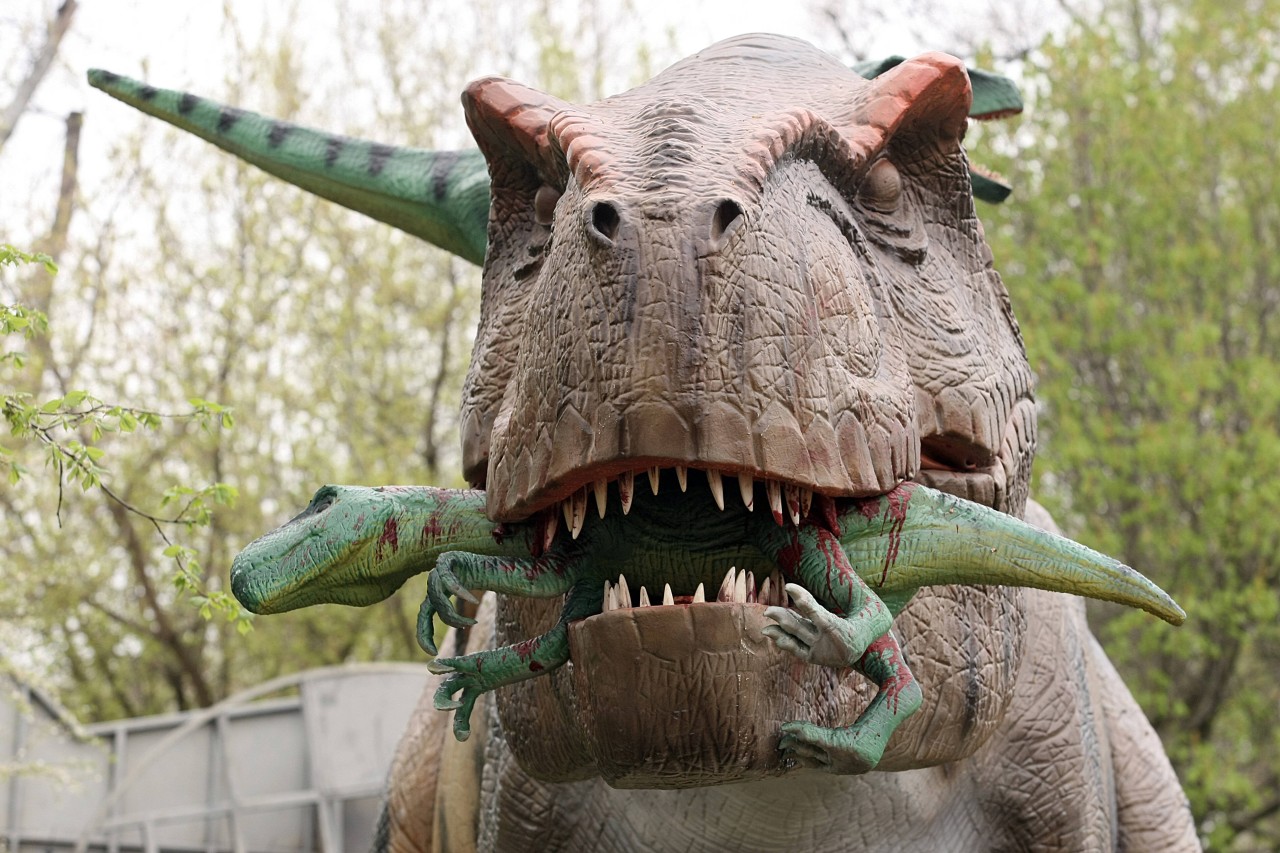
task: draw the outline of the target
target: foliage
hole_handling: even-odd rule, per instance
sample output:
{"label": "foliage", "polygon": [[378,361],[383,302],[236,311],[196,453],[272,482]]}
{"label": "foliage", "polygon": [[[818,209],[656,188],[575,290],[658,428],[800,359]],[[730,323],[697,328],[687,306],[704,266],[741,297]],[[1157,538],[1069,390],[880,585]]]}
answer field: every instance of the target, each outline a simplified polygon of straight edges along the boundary
{"label": "foliage", "polygon": [[1002,209],[985,212],[989,236],[1023,324],[1043,408],[1036,492],[1072,534],[1120,557],[1170,590],[1191,616],[1178,631],[1154,624],[1143,614],[1098,610],[1096,625],[1112,657],[1164,740],[1211,849],[1276,849],[1280,844],[1280,732],[1274,724],[1280,697],[1280,476],[1280,338],[1275,329],[1280,301],[1280,98],[1280,2],[1261,0],[1240,7],[1206,0],[1180,0],[1169,4],[1115,3],[1096,21],[1082,21],[1032,55],[1025,70],[1034,99],[1020,125],[991,130],[1018,195]]}
{"label": "foliage", "polygon": [[[0,647],[42,676],[80,719],[98,720],[209,704],[238,689],[300,668],[357,660],[423,659],[414,634],[418,600],[411,592],[367,610],[329,606],[258,621],[246,638],[218,614],[226,597],[228,565],[241,546],[291,517],[323,482],[459,484],[456,409],[478,310],[479,271],[411,238],[301,192],[154,120],[130,115],[135,130],[108,151],[113,170],[106,180],[84,187],[56,283],[24,276],[13,300],[53,316],[52,333],[33,337],[9,421],[23,434],[4,471],[21,477],[22,489],[0,490],[0,562],[8,570],[0,594]],[[401,0],[378,5],[337,3],[337,44],[314,49],[297,36],[288,7],[265,13],[261,31],[246,34],[228,12],[222,37],[231,55],[223,87],[195,86],[201,94],[281,118],[376,140],[439,148],[468,145],[456,97],[465,80],[493,70],[590,89],[612,85],[630,57],[601,49],[615,21],[594,5],[595,63],[574,50],[572,17],[544,22],[537,44],[520,38],[536,11],[481,2],[474,9]],[[97,93],[86,96],[85,145],[108,146],[94,131],[98,115],[123,109]],[[69,484],[93,488],[63,502],[59,465]],[[55,476],[24,476],[52,458]],[[177,520],[182,536],[156,536]]]}
{"label": "foliage", "polygon": [[[33,393],[14,390],[0,393],[0,412],[12,436],[20,442],[33,442],[44,448],[47,465],[54,470],[58,494],[56,517],[61,523],[64,484],[69,482],[87,492],[95,489],[134,515],[151,523],[166,546],[163,554],[174,561],[172,580],[176,590],[188,593],[205,620],[213,618],[215,611],[235,623],[242,634],[251,628],[250,615],[226,592],[204,589],[196,550],[171,541],[165,527],[179,527],[187,531],[211,523],[212,504],[229,505],[235,500],[235,488],[220,482],[199,489],[183,485],[171,487],[165,494],[161,506],[180,500],[182,507],[170,517],[161,517],[140,509],[116,494],[104,479],[108,474],[101,444],[104,434],[158,429],[164,420],[190,420],[207,431],[215,425],[228,429],[234,424],[230,408],[196,398],[190,399],[191,413],[171,415],[134,407],[109,404],[81,389],[35,403]],[[29,342],[49,334],[49,322],[44,312],[17,303],[0,305],[0,337],[18,334]],[[48,254],[23,252],[8,244],[0,244],[0,267],[38,263],[50,277],[58,272],[57,265]],[[0,470],[7,470],[8,483],[17,486],[29,472],[22,462],[22,449],[0,445]],[[0,365],[20,370],[28,365],[26,352],[12,350],[0,353]]]}

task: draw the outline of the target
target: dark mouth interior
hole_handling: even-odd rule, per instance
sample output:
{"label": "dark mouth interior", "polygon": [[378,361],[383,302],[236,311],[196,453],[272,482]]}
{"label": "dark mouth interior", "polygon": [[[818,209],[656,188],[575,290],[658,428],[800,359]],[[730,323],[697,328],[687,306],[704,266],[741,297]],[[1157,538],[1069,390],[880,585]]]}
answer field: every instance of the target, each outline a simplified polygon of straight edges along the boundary
{"label": "dark mouth interior", "polygon": [[685,468],[665,467],[626,473],[602,484],[603,501],[597,498],[596,483],[537,516],[544,549],[566,538],[588,551],[604,595],[602,612],[665,605],[735,605],[788,606],[784,585],[787,581],[776,564],[751,543],[750,525],[762,523],[787,527],[815,523],[839,536],[838,515],[854,499],[829,497],[781,481]]}

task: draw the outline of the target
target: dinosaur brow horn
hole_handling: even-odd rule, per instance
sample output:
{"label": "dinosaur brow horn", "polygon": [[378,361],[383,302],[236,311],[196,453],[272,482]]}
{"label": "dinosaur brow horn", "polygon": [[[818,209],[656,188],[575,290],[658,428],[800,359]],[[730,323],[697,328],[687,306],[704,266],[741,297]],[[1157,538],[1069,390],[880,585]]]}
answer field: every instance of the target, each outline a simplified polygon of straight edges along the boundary
{"label": "dinosaur brow horn", "polygon": [[941,133],[958,138],[963,136],[973,96],[968,74],[962,61],[946,54],[934,52],[925,54],[897,65],[872,81],[871,96],[857,112],[855,121],[869,130],[879,130],[889,138],[902,127],[920,121],[927,121]]}
{"label": "dinosaur brow horn", "polygon": [[784,156],[790,154],[817,162],[834,185],[841,189],[852,188],[868,163],[877,155],[887,139],[884,135],[850,135],[843,132],[825,118],[805,108],[776,115],[744,147],[745,159],[738,168],[739,181],[757,193],[774,167]]}
{"label": "dinosaur brow horn", "polygon": [[552,117],[571,105],[555,97],[507,78],[487,77],[471,82],[465,89],[462,99],[467,124],[492,168],[495,159],[509,159],[515,157],[533,166],[546,177],[563,177],[565,168],[562,156],[552,143],[550,128]]}
{"label": "dinosaur brow horn", "polygon": [[616,159],[608,149],[597,120],[576,109],[567,109],[560,112],[551,120],[549,129],[553,143],[563,152],[569,171],[582,187],[617,174]]}

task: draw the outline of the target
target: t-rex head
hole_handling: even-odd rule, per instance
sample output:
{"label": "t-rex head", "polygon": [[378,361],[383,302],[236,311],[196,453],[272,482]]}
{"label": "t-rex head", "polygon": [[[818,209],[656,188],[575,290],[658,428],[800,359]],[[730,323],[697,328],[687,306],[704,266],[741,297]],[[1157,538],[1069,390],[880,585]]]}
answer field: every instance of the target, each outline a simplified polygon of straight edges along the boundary
{"label": "t-rex head", "polygon": [[[757,483],[779,519],[807,510],[814,494],[839,498],[878,494],[912,478],[1018,515],[1023,509],[1036,436],[1031,374],[1015,319],[975,214],[963,141],[971,95],[965,68],[954,58],[928,53],[867,82],[822,52],[792,39],[754,34],[722,42],[677,64],[635,90],[579,107],[505,79],[486,78],[469,85],[463,99],[469,125],[489,164],[492,192],[480,325],[463,401],[464,470],[474,485],[485,488],[494,520],[542,519],[577,527],[592,495],[603,511],[655,493],[662,478],[705,479],[716,502],[727,476],[733,500],[754,501]],[[620,672],[647,697],[640,714],[678,705],[689,685],[662,675],[669,647],[656,648],[638,628],[626,650],[575,630],[575,651],[590,646],[592,659],[496,694],[504,731],[526,770],[545,779],[566,780],[601,773],[621,785],[697,784],[747,777],[706,757],[721,734],[710,731],[695,773],[678,753],[699,753],[685,735],[619,766],[589,721],[623,693],[583,692]],[[880,766],[886,770],[956,759],[976,749],[998,721],[1011,687],[1023,629],[1016,590],[948,587],[919,597],[897,621],[930,704],[897,734]],[[873,694],[862,678],[814,667],[803,673],[799,716],[847,725]],[[501,643],[539,634],[554,621],[559,606],[506,598],[497,615]],[[729,636],[721,668],[745,667]],[[634,488],[635,477],[651,472],[653,486]],[[673,625],[648,632],[654,638],[672,637]],[[757,707],[744,689],[733,701]],[[634,619],[665,619],[657,608]],[[599,632],[602,618],[581,626]]]}
{"label": "t-rex head", "polygon": [[585,490],[648,470],[681,467],[776,482],[831,496],[865,496],[913,477],[1017,514],[1023,507],[1036,434],[1031,375],[1017,326],[974,210],[962,140],[970,104],[968,77],[959,61],[939,54],[922,55],[869,82],[809,45],[787,38],[754,35],[721,42],[623,94],[580,108],[505,79],[486,78],[469,85],[463,99],[469,124],[490,166],[492,196],[480,326],[463,400],[464,467],[472,484],[485,487],[494,519],[523,519]]}

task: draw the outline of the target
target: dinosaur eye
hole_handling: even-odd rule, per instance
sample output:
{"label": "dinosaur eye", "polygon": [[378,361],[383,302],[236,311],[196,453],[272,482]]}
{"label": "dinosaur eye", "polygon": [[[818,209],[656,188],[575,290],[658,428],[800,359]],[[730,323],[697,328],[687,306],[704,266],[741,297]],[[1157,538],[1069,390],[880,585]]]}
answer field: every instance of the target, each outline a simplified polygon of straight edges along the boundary
{"label": "dinosaur eye", "polygon": [[553,187],[543,184],[537,191],[534,197],[534,217],[536,224],[544,226],[551,226],[554,216],[555,208],[561,196],[561,192]]}
{"label": "dinosaur eye", "polygon": [[872,166],[865,177],[859,190],[859,198],[862,203],[873,210],[883,213],[892,213],[898,209],[902,190],[901,177],[896,167],[888,160],[882,159]]}

